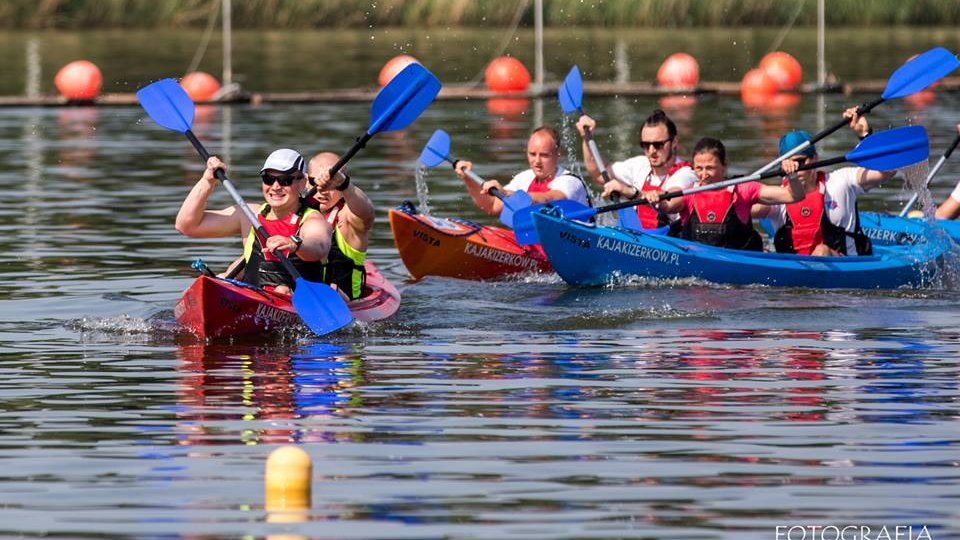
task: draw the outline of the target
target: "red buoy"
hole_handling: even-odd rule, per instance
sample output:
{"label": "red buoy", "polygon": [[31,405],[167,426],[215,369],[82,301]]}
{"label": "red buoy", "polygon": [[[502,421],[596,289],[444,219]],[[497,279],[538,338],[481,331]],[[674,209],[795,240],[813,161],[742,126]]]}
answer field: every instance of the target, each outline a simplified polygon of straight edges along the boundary
{"label": "red buoy", "polygon": [[96,99],[100,91],[102,82],[102,75],[100,69],[94,64],[85,60],[78,60],[67,64],[59,70],[54,79],[54,83],[59,93],[69,100],[79,100],[84,101]]}
{"label": "red buoy", "polygon": [[419,63],[417,59],[411,56],[403,54],[394,57],[385,64],[380,71],[378,77],[378,81],[381,87],[386,85],[401,71],[411,63]]}
{"label": "red buoy", "polygon": [[485,81],[488,89],[495,92],[505,92],[524,91],[528,88],[531,81],[531,77],[525,66],[518,60],[512,57],[504,56],[493,59],[485,71]]}
{"label": "red buoy", "polygon": [[802,77],[802,68],[800,64],[793,56],[788,53],[780,51],[775,51],[764,56],[758,67],[774,80],[779,90],[793,90],[800,84]]}
{"label": "red buoy", "polygon": [[664,60],[657,72],[657,80],[660,85],[665,88],[688,88],[696,86],[699,81],[699,66],[695,58],[689,54],[683,52],[679,52],[671,55]]}
{"label": "red buoy", "polygon": [[194,102],[202,102],[211,100],[219,90],[221,86],[215,77],[205,72],[192,72],[184,76],[179,85],[181,85]]}

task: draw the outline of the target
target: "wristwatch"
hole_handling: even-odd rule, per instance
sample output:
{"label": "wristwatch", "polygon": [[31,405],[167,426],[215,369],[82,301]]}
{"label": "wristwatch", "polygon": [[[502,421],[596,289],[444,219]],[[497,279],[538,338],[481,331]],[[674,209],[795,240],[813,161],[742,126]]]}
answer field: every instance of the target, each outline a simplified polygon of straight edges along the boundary
{"label": "wristwatch", "polygon": [[350,176],[344,172],[342,170],[341,172],[345,179],[339,186],[335,187],[336,190],[340,191],[344,191],[349,187],[350,183]]}
{"label": "wristwatch", "polygon": [[296,253],[300,248],[303,242],[302,238],[297,234],[292,234],[289,238],[295,243],[295,248],[289,252],[293,253]]}

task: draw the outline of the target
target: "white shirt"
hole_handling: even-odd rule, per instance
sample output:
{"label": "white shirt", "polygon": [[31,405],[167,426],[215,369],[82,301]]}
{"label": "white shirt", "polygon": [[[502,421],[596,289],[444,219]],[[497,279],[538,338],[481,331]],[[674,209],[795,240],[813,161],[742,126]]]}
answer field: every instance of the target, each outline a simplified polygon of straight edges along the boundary
{"label": "white shirt", "polygon": [[[649,180],[651,186],[659,188],[664,192],[674,188],[685,189],[692,187],[697,179],[691,167],[686,166],[681,168],[668,177],[661,177],[655,174],[651,167],[649,160],[644,154],[626,160],[613,163],[610,168],[616,178],[638,189],[642,189],[645,182]],[[675,163],[681,161],[679,157],[675,159]]]}
{"label": "white shirt", "polygon": [[[832,223],[851,233],[855,232],[857,219],[856,204],[858,196],[867,192],[858,184],[858,172],[862,169],[858,167],[846,167],[825,174],[826,178],[825,183],[824,206]],[[772,205],[768,216],[776,230],[780,229],[786,222],[787,216],[785,205]],[[852,255],[857,253],[852,236],[847,236],[847,253]]]}
{"label": "white shirt", "polygon": [[[586,206],[589,206],[587,193],[582,181],[577,177],[573,175],[563,167],[558,167],[556,174],[552,180],[547,184],[548,190],[556,190],[562,192],[567,199],[576,201]],[[508,184],[504,186],[504,190],[517,191],[527,191],[537,176],[531,168],[514,176]]]}

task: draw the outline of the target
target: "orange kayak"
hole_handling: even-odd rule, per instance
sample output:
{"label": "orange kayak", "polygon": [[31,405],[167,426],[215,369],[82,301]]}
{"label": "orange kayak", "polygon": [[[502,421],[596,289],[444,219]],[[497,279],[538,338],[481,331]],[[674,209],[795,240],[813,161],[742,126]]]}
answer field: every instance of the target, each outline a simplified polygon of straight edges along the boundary
{"label": "orange kayak", "polygon": [[412,276],[417,279],[427,276],[440,276],[480,280],[501,278],[511,274],[530,272],[552,272],[552,268],[539,245],[524,246],[517,243],[513,232],[504,228],[481,225],[464,220],[434,217],[422,214],[409,202],[389,211],[389,219],[396,247],[403,262]]}
{"label": "orange kayak", "polygon": [[[215,338],[268,332],[300,324],[300,318],[292,304],[290,295],[278,294],[258,287],[233,280],[201,274],[185,292],[174,308],[174,314],[178,323],[200,338]],[[372,262],[367,261],[365,265],[367,294],[347,304],[355,320],[368,322],[388,318],[398,310],[400,302],[400,294]]]}

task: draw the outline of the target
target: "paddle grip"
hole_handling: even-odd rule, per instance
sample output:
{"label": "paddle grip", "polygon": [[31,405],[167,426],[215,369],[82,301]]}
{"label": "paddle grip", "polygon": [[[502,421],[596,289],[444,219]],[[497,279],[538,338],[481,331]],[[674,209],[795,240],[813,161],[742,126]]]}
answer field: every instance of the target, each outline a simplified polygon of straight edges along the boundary
{"label": "paddle grip", "polygon": [[[265,246],[266,240],[269,236],[266,230],[259,221],[257,217],[245,202],[240,194],[222,169],[217,169],[214,174],[221,182],[228,192],[244,216],[254,227],[258,241],[263,246]],[[204,146],[193,133],[192,130],[188,130],[184,133],[205,162],[209,159],[210,155]],[[289,260],[285,254],[280,251],[273,252],[278,258],[283,266],[295,281],[301,278],[300,274]]]}

